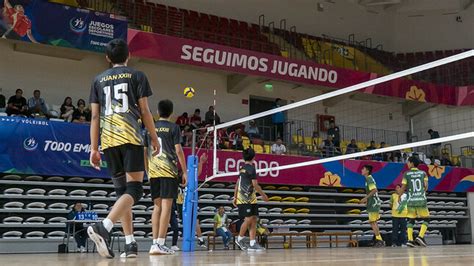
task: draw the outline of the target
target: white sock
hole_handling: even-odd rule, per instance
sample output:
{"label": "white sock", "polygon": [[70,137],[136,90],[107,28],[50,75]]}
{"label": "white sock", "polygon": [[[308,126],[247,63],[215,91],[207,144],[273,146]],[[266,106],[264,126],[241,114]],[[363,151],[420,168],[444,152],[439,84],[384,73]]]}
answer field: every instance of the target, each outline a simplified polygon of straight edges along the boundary
{"label": "white sock", "polygon": [[114,225],[113,222],[109,219],[107,218],[102,221],[103,225],[108,232],[110,232],[112,229]]}
{"label": "white sock", "polygon": [[255,240],[250,240],[250,246],[256,245],[255,244],[256,241]]}
{"label": "white sock", "polygon": [[126,234],[125,239],[126,244],[129,244],[135,241],[134,236],[132,235],[127,235]]}
{"label": "white sock", "polygon": [[204,241],[203,237],[198,237],[198,238],[202,243]]}
{"label": "white sock", "polygon": [[243,240],[244,238],[245,237],[238,236],[238,240],[239,242]]}
{"label": "white sock", "polygon": [[165,238],[158,238],[157,240],[157,244],[160,245],[164,245],[165,243]]}
{"label": "white sock", "polygon": [[153,244],[157,244],[158,243],[158,239],[153,239]]}

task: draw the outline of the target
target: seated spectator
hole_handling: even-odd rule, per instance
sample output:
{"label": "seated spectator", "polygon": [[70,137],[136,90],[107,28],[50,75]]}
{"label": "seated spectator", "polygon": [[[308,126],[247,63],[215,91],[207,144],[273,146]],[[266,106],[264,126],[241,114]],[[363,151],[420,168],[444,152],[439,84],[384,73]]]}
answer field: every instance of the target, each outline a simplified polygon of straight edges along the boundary
{"label": "seated spectator", "polygon": [[350,143],[349,145],[348,143],[346,150],[346,154],[349,154],[353,153],[360,152],[360,150],[357,145],[355,139],[352,139]]}
{"label": "seated spectator", "polygon": [[[66,230],[71,232],[72,233],[73,231],[71,225],[75,227],[74,231],[75,233],[74,237],[77,244],[78,251],[82,253],[86,252],[85,248],[88,235],[86,229],[83,225],[83,223],[68,223],[67,226]],[[68,213],[67,218],[69,220],[75,220],[76,218],[77,213],[83,212],[85,211],[82,205],[82,203],[78,202],[77,201],[74,205],[72,210]]]}
{"label": "seated spectator", "polygon": [[190,123],[190,119],[189,119],[187,111],[186,113],[185,111],[182,115],[177,118],[176,123],[176,124],[180,126],[181,130],[183,130],[185,126],[189,124]]}
{"label": "seated spectator", "polygon": [[249,126],[247,130],[246,131],[247,134],[250,139],[256,138],[260,138],[259,130],[254,120],[252,120],[249,122]]}
{"label": "seated spectator", "polygon": [[79,99],[77,103],[77,107],[74,111],[72,117],[72,122],[81,123],[89,123],[91,120],[91,113],[89,109],[87,107],[86,109],[86,104],[84,100],[83,99]]}
{"label": "seated spectator", "polygon": [[220,206],[217,213],[215,214],[214,219],[214,230],[215,234],[222,237],[225,250],[229,250],[229,242],[230,242],[232,238],[232,234],[229,230],[228,228],[228,224],[227,215],[225,214],[225,210],[223,206]]}
{"label": "seated spectator", "polygon": [[324,140],[321,147],[323,152],[323,155],[326,157],[330,157],[340,154],[340,152],[337,146],[334,145],[333,139],[331,135],[328,135],[326,140]]}
{"label": "seated spectator", "polygon": [[66,97],[60,109],[60,118],[61,118],[68,122],[71,122],[73,118],[73,115],[75,108],[72,104],[72,98],[70,97]]}
{"label": "seated spectator", "polygon": [[287,151],[285,145],[283,143],[281,138],[277,138],[276,143],[275,143],[271,146],[271,150],[272,154],[280,155],[284,155]]}
{"label": "seated spectator", "polygon": [[2,88],[0,88],[0,107],[0,111],[4,111],[4,110],[6,106],[6,100],[5,96],[1,93],[2,92]]}
{"label": "seated spectator", "polygon": [[215,119],[215,124],[217,125],[221,123],[220,118],[217,113],[216,114],[213,106],[209,106],[209,109],[207,113],[206,111],[205,118],[205,123],[208,125],[213,125]]}
{"label": "seated spectator", "polygon": [[235,150],[243,150],[243,144],[242,133],[242,129],[239,127],[229,134],[229,143],[231,144],[231,148]]}
{"label": "seated spectator", "polygon": [[366,148],[367,152],[369,150],[374,150],[378,148],[375,146],[375,141],[371,141],[370,144],[371,145]]}
{"label": "seated spectator", "polygon": [[202,125],[202,119],[200,115],[200,109],[196,109],[193,115],[190,119],[191,126],[195,129],[197,129],[201,127]]}
{"label": "seated spectator", "polygon": [[8,116],[27,116],[28,118],[29,114],[28,107],[26,99],[22,96],[23,92],[21,89],[17,89],[15,93],[15,95],[10,97],[7,103],[7,107],[6,112]]}
{"label": "seated spectator", "polygon": [[185,147],[191,147],[192,143],[192,135],[193,135],[191,126],[189,125],[185,125],[183,130],[182,131],[182,145]]}
{"label": "seated spectator", "polygon": [[[386,153],[375,154],[373,157],[373,160],[382,161],[391,161],[392,159],[392,154],[390,152],[386,152]],[[385,142],[381,142],[380,144],[380,148],[385,148],[386,146]]]}
{"label": "seated spectator", "polygon": [[37,114],[40,116],[45,116],[49,118],[51,116],[50,115],[45,102],[43,98],[40,98],[41,94],[40,90],[35,90],[32,97],[28,100],[28,106],[30,114]]}
{"label": "seated spectator", "polygon": [[449,154],[445,153],[442,154],[441,162],[440,162],[442,166],[453,166],[453,165],[449,158]]}

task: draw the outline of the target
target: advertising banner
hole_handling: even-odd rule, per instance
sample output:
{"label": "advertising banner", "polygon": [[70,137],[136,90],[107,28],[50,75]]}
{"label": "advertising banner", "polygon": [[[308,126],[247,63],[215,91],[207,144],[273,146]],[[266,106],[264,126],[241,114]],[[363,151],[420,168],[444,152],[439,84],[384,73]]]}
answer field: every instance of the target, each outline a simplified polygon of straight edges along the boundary
{"label": "advertising banner", "polygon": [[126,18],[109,14],[52,3],[45,0],[0,0],[0,7],[2,11],[0,15],[0,36],[7,39],[20,40],[37,43],[101,52],[109,41],[115,38],[127,39],[127,32],[128,24]]}
{"label": "advertising banner", "polygon": [[[0,117],[0,172],[5,173],[70,176],[109,178],[106,162],[103,162],[102,170],[98,171],[92,168],[89,163],[89,129],[88,125],[22,118]],[[280,184],[312,186],[364,188],[364,179],[360,172],[363,165],[368,164],[373,166],[373,175],[380,189],[391,189],[401,182],[403,174],[407,169],[406,164],[369,161],[353,160],[337,161],[316,165],[279,171],[271,169],[273,167],[314,160],[314,157],[291,156],[280,156],[268,154],[256,154],[256,168],[269,168],[270,170],[259,175],[259,182],[266,184]],[[428,173],[429,179],[429,189],[435,191],[452,191],[459,192],[474,191],[474,169],[455,167],[431,166],[422,165],[420,168]],[[237,172],[243,164],[242,153],[234,151],[218,151],[218,160],[219,170],[225,172]],[[198,177],[201,181],[212,174],[212,157],[203,167],[203,173]],[[235,182],[237,177],[229,177],[216,180],[223,182],[227,181]],[[186,155],[190,155],[190,149],[185,148]]]}

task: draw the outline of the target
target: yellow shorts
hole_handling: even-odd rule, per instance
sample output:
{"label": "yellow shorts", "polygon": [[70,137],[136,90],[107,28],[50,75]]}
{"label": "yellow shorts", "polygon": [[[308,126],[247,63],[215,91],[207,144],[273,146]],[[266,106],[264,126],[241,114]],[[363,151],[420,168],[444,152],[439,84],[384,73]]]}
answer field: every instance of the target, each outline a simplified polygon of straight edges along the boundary
{"label": "yellow shorts", "polygon": [[408,206],[407,211],[408,209],[407,216],[409,219],[422,218],[428,218],[430,215],[429,211],[427,207],[409,207]]}
{"label": "yellow shorts", "polygon": [[380,220],[380,213],[378,212],[368,212],[369,222],[375,222],[379,220]]}

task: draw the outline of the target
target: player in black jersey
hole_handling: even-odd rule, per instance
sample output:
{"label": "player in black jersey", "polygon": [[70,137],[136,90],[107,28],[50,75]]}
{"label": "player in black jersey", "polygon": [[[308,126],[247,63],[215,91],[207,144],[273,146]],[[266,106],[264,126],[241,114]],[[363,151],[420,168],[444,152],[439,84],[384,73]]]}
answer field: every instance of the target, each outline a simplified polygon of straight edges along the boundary
{"label": "player in black jersey", "polygon": [[143,194],[142,184],[144,175],[144,141],[141,132],[141,126],[142,122],[150,132],[150,145],[156,154],[160,148],[157,136],[154,130],[153,118],[148,106],[148,98],[152,93],[149,83],[144,73],[128,67],[129,53],[127,43],[120,39],[114,39],[107,44],[106,51],[106,59],[113,67],[96,76],[91,86],[90,101],[92,114],[90,131],[91,143],[90,163],[93,167],[100,171],[101,163],[101,158],[98,144],[100,135],[101,146],[107,163],[107,167],[112,177],[117,196],[117,200],[106,219],[88,228],[88,234],[95,243],[100,256],[111,258],[115,256],[110,246],[110,233],[115,223],[120,219],[126,239],[125,251],[121,256],[126,257],[137,257],[137,245],[133,238],[132,215],[132,206],[139,201]]}
{"label": "player in black jersey", "polygon": [[156,130],[161,147],[158,155],[154,156],[149,152],[147,152],[147,174],[150,180],[150,187],[152,199],[154,203],[154,208],[152,216],[153,245],[150,247],[149,255],[172,254],[175,252],[168,248],[165,243],[173,202],[178,197],[178,161],[182,170],[182,184],[185,185],[187,181],[187,168],[184,153],[181,144],[181,131],[179,126],[173,122],[168,121],[173,111],[173,103],[169,100],[161,100],[158,105],[158,111],[160,118],[155,124]]}

